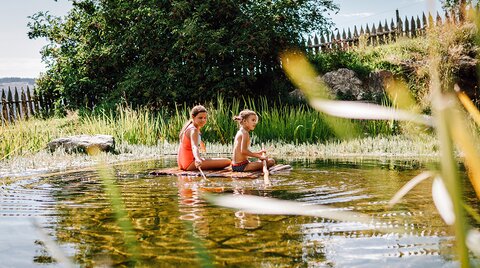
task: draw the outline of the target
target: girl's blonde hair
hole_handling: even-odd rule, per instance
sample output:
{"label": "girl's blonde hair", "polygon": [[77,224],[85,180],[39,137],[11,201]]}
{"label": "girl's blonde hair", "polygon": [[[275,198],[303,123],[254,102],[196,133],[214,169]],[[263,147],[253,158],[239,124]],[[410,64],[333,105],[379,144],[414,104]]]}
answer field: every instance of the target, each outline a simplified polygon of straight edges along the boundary
{"label": "girl's blonde hair", "polygon": [[240,111],[239,115],[234,116],[233,119],[234,120],[241,124],[242,121],[248,119],[248,117],[252,116],[253,115],[257,116],[257,113],[254,111],[247,109]]}
{"label": "girl's blonde hair", "polygon": [[193,123],[193,118],[197,116],[198,114],[203,112],[207,113],[207,111],[205,107],[201,105],[197,105],[193,107],[190,112],[190,116],[189,120],[185,123],[180,132],[179,137],[180,141],[182,138],[182,136],[185,131],[189,125]]}

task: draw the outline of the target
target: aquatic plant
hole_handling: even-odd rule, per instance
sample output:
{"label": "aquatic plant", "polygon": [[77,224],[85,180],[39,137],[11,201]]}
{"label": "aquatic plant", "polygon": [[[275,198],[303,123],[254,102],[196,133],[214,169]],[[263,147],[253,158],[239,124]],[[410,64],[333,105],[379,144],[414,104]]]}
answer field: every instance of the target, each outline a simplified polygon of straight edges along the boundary
{"label": "aquatic plant", "polygon": [[[466,244],[467,233],[473,233],[467,229],[464,213],[461,188],[454,148],[454,141],[465,154],[463,158],[471,183],[480,199],[480,169],[475,165],[480,159],[476,140],[465,121],[465,116],[460,108],[456,97],[452,91],[446,92],[442,89],[438,69],[440,56],[435,53],[435,44],[433,44],[430,65],[431,86],[433,99],[431,104],[433,112],[432,116],[423,115],[410,111],[391,108],[368,104],[334,101],[321,98],[313,94],[314,90],[326,90],[321,84],[315,84],[311,68],[303,56],[298,53],[287,53],[282,58],[286,72],[295,84],[304,90],[309,97],[310,104],[315,108],[331,115],[347,118],[386,120],[401,120],[429,126],[434,128],[439,138],[441,155],[440,159],[441,165],[440,169],[427,174],[419,175],[413,181],[434,177],[432,192],[439,212],[447,224],[454,226],[457,244],[457,252],[463,267],[469,267],[468,250]],[[399,191],[403,194],[411,186]],[[398,195],[393,200],[398,200]]]}

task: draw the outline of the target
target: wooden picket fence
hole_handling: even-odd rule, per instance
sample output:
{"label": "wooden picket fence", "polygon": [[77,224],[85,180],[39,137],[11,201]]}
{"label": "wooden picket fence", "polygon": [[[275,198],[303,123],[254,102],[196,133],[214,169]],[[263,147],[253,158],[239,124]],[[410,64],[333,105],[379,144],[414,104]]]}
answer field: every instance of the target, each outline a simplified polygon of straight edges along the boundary
{"label": "wooden picket fence", "polygon": [[34,88],[30,89],[28,86],[24,89],[23,87],[19,89],[15,87],[13,90],[9,87],[8,89],[0,89],[1,93],[0,110],[1,111],[0,116],[1,125],[5,125],[20,119],[27,119],[35,116],[48,115],[53,112],[53,101],[41,95],[36,94]]}
{"label": "wooden picket fence", "polygon": [[[396,11],[396,17],[388,23],[386,19],[383,23],[380,21],[377,26],[373,23],[370,28],[367,23],[366,28],[354,26],[352,33],[351,28],[343,29],[341,35],[339,29],[336,33],[332,32],[328,32],[324,34],[316,34],[308,37],[305,41],[306,51],[314,54],[339,50],[348,50],[357,48],[360,44],[370,46],[380,45],[394,42],[400,38],[415,38],[425,34],[427,28],[437,26],[448,23],[458,24],[462,23],[464,19],[460,11],[460,15],[453,12],[449,13],[445,11],[443,17],[438,13],[433,17],[431,13],[423,14],[420,20],[419,16],[401,19],[398,9]],[[475,9],[478,13],[478,6],[468,6],[465,10]]]}

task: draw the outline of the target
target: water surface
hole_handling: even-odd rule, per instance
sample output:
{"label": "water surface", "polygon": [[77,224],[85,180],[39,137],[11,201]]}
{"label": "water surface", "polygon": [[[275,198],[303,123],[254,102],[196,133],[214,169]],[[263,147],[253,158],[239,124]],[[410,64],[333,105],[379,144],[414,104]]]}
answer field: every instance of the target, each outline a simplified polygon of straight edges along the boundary
{"label": "water surface", "polygon": [[[424,170],[424,165],[411,161],[365,161],[355,162],[317,160],[290,162],[294,167],[293,171],[271,176],[273,186],[266,187],[261,180],[244,180],[218,179],[213,183],[204,183],[198,178],[169,176],[154,177],[147,174],[151,170],[176,165],[173,159],[126,164],[106,167],[102,174],[95,169],[58,175],[23,179],[4,179],[0,194],[0,259],[5,267],[59,266],[48,252],[39,233],[45,232],[77,266],[133,266],[132,248],[125,245],[124,234],[112,210],[111,199],[100,176],[112,175],[114,184],[121,193],[123,204],[133,225],[138,253],[136,259],[138,267],[193,267],[211,263],[216,266],[245,267],[437,267],[457,267],[453,245],[453,231],[443,223],[431,200],[431,180],[423,182],[415,188],[395,207],[389,208],[385,205],[398,189],[410,179]],[[244,194],[255,195],[329,206],[367,214],[383,231],[378,229],[368,230],[362,224],[339,222],[317,217],[273,215],[257,215],[210,205],[199,196],[201,192]],[[469,184],[465,181],[466,202],[478,210],[479,204]],[[33,220],[42,228],[34,227]],[[474,226],[479,227],[474,221],[470,221]]]}

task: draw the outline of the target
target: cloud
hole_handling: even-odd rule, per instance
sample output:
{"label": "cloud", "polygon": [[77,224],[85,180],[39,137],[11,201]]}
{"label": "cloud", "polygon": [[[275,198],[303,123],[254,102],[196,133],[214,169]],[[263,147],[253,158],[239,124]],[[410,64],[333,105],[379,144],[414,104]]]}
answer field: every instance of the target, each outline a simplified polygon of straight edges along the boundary
{"label": "cloud", "polygon": [[0,61],[0,77],[24,77],[35,78],[39,76],[39,73],[45,71],[45,64],[41,62],[40,58],[7,58],[9,59],[2,58]]}
{"label": "cloud", "polygon": [[374,13],[368,12],[363,12],[359,13],[355,13],[343,14],[339,14],[340,17],[353,18],[362,18],[374,15]]}

